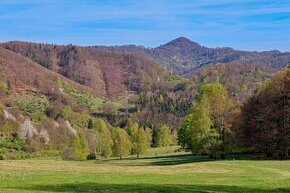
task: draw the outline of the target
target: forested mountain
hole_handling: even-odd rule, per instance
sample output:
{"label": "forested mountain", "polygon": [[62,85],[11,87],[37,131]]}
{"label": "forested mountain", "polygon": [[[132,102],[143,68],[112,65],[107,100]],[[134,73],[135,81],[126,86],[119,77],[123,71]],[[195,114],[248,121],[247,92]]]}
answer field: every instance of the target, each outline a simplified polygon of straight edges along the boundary
{"label": "forested mountain", "polygon": [[[200,93],[209,83],[220,84],[227,100],[232,100],[231,105],[238,109],[255,93],[264,86],[264,82],[290,63],[290,54],[276,51],[266,52],[251,52],[239,51],[229,48],[207,48],[185,38],[179,38],[164,45],[150,49],[133,45],[112,47],[96,46],[59,45],[13,41],[0,44],[0,100],[1,104],[0,123],[0,144],[1,150],[0,155],[23,156],[26,152],[33,153],[42,150],[58,150],[68,159],[84,159],[90,153],[105,157],[121,153],[112,151],[117,140],[128,138],[127,132],[133,140],[135,133],[142,134],[146,143],[152,146],[160,146],[162,141],[160,135],[172,135],[163,143],[170,144],[177,144],[177,134],[183,123],[199,100]],[[132,147],[138,156],[143,151]],[[214,114],[210,115],[211,119],[215,120]],[[233,125],[230,119],[228,125]],[[133,144],[127,143],[128,147]]]}
{"label": "forested mountain", "polygon": [[150,85],[154,82],[163,80],[163,76],[166,75],[165,71],[153,60],[140,55],[132,54],[113,53],[104,51],[100,49],[92,47],[83,47],[70,45],[64,46],[19,42],[10,42],[1,45],[5,48],[22,55],[45,67],[66,77],[78,83],[91,88],[98,92],[99,96],[112,97],[112,98],[126,95],[128,91],[136,91],[140,90],[142,86]]}
{"label": "forested mountain", "polygon": [[199,68],[221,63],[225,64],[228,63],[236,63],[256,65],[267,65],[274,68],[278,69],[282,69],[286,66],[290,64],[290,52],[281,52],[276,50],[270,51],[259,52],[253,51],[254,52],[237,50],[229,47],[210,48],[202,46],[197,43],[190,40],[184,37],[181,37],[155,48],[147,48],[139,46],[131,45],[122,46],[104,47],[99,47],[106,50],[108,50],[129,53],[136,53],[145,55],[150,57],[154,59],[167,69],[174,72],[178,73],[180,75],[185,75]]}

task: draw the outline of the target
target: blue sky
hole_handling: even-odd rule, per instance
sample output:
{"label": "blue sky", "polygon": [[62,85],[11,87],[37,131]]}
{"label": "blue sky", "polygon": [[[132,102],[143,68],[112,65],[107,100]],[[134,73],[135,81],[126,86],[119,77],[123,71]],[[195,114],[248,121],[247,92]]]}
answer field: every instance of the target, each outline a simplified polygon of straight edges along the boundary
{"label": "blue sky", "polygon": [[214,47],[230,46],[237,49],[252,50],[269,50],[276,49],[284,51],[290,51],[290,0],[285,0],[0,0],[0,41],[21,40],[25,41],[44,42],[62,44],[95,45],[109,45],[132,44],[143,45],[147,47],[156,47],[180,36],[184,36],[205,46]]}

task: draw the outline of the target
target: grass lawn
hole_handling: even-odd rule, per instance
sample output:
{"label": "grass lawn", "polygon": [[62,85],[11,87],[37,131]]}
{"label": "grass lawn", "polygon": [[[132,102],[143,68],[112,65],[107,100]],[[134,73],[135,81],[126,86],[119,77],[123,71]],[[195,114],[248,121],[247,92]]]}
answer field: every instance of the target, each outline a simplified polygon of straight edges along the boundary
{"label": "grass lawn", "polygon": [[159,157],[153,158],[148,157],[138,160],[131,158],[125,160],[89,161],[80,162],[74,161],[48,160],[32,160],[0,161],[0,192],[6,193],[17,192],[73,192],[77,193],[88,192],[104,192],[108,193],[115,192],[153,192],[175,193],[180,192],[185,193],[194,192],[223,192],[238,193],[242,192],[249,193],[257,192],[262,193],[275,192],[279,193],[290,192],[290,161],[243,160],[211,161],[201,157],[195,157],[188,155],[174,155]]}

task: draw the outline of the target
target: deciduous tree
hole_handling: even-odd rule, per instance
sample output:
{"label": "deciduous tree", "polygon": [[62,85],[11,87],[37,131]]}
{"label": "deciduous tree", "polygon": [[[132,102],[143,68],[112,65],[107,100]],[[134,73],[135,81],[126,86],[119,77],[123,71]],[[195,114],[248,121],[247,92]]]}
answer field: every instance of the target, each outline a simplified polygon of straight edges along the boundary
{"label": "deciduous tree", "polygon": [[122,159],[124,155],[125,156],[130,154],[132,148],[132,144],[129,136],[125,130],[118,127],[114,129],[114,140],[113,151],[115,156],[119,157],[119,159]]}

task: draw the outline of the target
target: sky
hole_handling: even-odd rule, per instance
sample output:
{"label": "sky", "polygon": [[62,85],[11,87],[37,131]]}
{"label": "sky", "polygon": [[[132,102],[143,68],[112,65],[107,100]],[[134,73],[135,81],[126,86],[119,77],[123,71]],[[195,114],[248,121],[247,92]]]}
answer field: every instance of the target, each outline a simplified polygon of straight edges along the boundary
{"label": "sky", "polygon": [[61,44],[94,45],[114,45],[131,44],[142,45],[146,47],[156,47],[181,36],[186,37],[207,47],[222,47],[227,46],[242,50],[273,50],[290,51],[290,0],[0,0],[0,42],[15,40]]}

